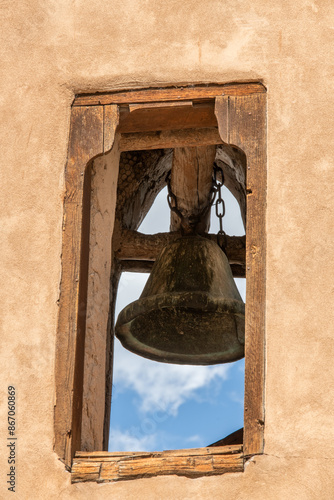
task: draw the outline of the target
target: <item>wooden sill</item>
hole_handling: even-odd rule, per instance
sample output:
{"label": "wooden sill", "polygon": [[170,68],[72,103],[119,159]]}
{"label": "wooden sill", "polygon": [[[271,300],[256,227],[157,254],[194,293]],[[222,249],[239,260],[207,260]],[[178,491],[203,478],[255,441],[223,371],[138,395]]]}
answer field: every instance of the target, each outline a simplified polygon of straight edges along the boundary
{"label": "wooden sill", "polygon": [[230,446],[223,446],[156,452],[77,452],[74,458],[71,471],[73,483],[90,481],[101,482],[109,482],[123,480],[153,477],[161,475],[177,475],[192,478],[213,475],[218,475],[230,472],[242,472],[244,468],[242,445],[232,445]]}

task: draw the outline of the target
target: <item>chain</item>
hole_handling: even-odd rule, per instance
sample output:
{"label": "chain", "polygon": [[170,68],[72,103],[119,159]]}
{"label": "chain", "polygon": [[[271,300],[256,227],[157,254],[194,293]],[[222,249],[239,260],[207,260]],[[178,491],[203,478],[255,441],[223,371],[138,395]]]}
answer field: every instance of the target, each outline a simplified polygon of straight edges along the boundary
{"label": "chain", "polygon": [[[225,203],[222,197],[222,190],[224,183],[224,174],[222,168],[215,163],[214,164],[211,198],[209,203],[200,216],[201,218],[210,210],[212,205],[215,203],[215,209],[216,215],[219,221],[219,230],[217,234],[217,242],[220,248],[226,253],[225,246],[226,248],[226,234],[223,228],[223,218],[225,215]],[[184,216],[178,207],[177,203],[177,199],[171,188],[171,171],[169,171],[166,176],[166,180],[168,191],[167,200],[170,210],[175,213],[180,218],[182,231],[183,230],[188,233],[193,231],[200,217],[193,219]],[[221,176],[221,181],[217,178],[219,173]]]}
{"label": "chain", "polygon": [[171,171],[167,172],[166,180],[168,191],[167,199],[168,205],[171,211],[177,214],[178,216],[181,220],[181,224],[184,225],[185,221],[185,218],[181,212],[178,208],[177,203],[177,199],[171,188]]}
{"label": "chain", "polygon": [[[226,253],[226,234],[223,228],[223,218],[225,215],[225,203],[222,197],[222,190],[225,180],[223,171],[221,167],[220,167],[214,162],[213,183],[215,195],[218,194],[218,195],[215,201],[215,210],[219,223],[219,229],[217,235],[217,242],[220,248]],[[222,181],[218,180],[218,173],[220,173]]]}
{"label": "chain", "polygon": [[176,197],[171,188],[171,171],[169,171],[165,179],[167,184],[168,191],[167,200],[170,210],[176,214],[180,218],[181,226],[181,230],[182,234],[192,234],[196,233],[197,229],[196,228],[198,224],[206,215],[209,211],[213,202],[215,194],[214,189],[212,191],[210,200],[209,205],[205,207],[201,213],[194,216],[185,216],[181,211],[178,206]]}

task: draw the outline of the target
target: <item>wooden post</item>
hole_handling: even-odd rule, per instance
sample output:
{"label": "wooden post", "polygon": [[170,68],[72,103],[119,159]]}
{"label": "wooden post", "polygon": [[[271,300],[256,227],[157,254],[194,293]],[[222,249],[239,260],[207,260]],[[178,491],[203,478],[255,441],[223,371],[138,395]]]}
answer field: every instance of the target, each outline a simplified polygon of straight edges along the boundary
{"label": "wooden post", "polygon": [[245,341],[245,397],[244,420],[244,452],[246,456],[256,454],[263,453],[264,437],[264,377],[265,355],[264,351],[265,339],[265,290],[266,276],[265,272],[266,244],[266,227],[265,220],[266,198],[266,94],[242,96],[217,97],[216,102],[216,114],[222,140],[228,144],[237,146],[246,154],[247,162],[246,190],[247,196],[246,258],[246,275],[247,279]]}
{"label": "wooden post", "polygon": [[216,146],[185,147],[174,148],[174,153],[171,177],[171,189],[176,198],[177,208],[181,213],[184,219],[183,221],[175,212],[171,211],[171,218],[170,231],[178,231],[182,228],[187,232],[191,231],[188,222],[192,219],[197,220],[196,229],[200,234],[208,231],[210,223],[210,211],[209,207],[210,203],[212,186],[212,174],[216,151]]}
{"label": "wooden post", "polygon": [[[81,447],[81,430],[83,383],[84,355],[87,297],[89,250],[91,174],[91,159],[111,148],[114,140],[112,131],[108,135],[104,134],[104,118],[116,128],[118,121],[112,118],[116,115],[110,109],[104,110],[104,106],[72,107],[68,157],[65,173],[66,190],[64,204],[62,259],[62,272],[60,290],[58,330],[56,349],[56,395],[54,416],[55,420],[55,450],[69,468],[74,454]],[[116,108],[116,106],[106,106],[106,108]]]}

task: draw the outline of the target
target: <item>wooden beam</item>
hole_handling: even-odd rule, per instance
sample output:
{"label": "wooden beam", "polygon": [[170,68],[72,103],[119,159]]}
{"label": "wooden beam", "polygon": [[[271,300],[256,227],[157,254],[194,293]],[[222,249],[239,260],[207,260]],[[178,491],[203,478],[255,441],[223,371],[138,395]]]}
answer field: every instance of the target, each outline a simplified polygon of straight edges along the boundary
{"label": "wooden beam", "polygon": [[145,132],[150,131],[171,130],[218,127],[214,112],[214,102],[212,101],[196,104],[191,101],[187,101],[131,104],[128,108],[120,108],[120,122],[118,132],[123,133]]}
{"label": "wooden beam", "polygon": [[175,197],[171,202],[173,207],[177,206],[178,211],[182,214],[182,218],[175,211],[171,211],[170,226],[170,231],[178,231],[182,228],[187,233],[192,233],[195,229],[198,234],[204,234],[208,231],[210,224],[210,205],[212,194],[212,180],[213,166],[216,154],[216,146],[213,145],[209,146],[183,147],[174,149],[173,160],[171,174],[171,190]]}
{"label": "wooden beam", "polygon": [[[124,229],[120,235],[118,241],[118,245],[115,251],[115,256],[118,261],[150,261],[154,262],[161,251],[165,246],[180,237],[180,232],[159,233],[152,235],[148,235],[135,231]],[[244,266],[246,257],[245,254],[246,236],[226,236],[227,243],[226,250],[230,264],[235,264]],[[217,237],[215,234],[209,234],[208,237],[215,241]]]}
{"label": "wooden beam", "polygon": [[[147,273],[151,272],[155,261],[135,260],[124,260],[120,262],[121,272],[130,272]],[[245,265],[230,264],[232,274],[234,278],[245,278],[246,274]]]}
{"label": "wooden beam", "polygon": [[174,450],[159,452],[127,452],[103,453],[99,452],[93,453],[78,453],[73,462],[72,471],[72,483],[87,481],[107,482],[163,475],[175,475],[191,477],[197,477],[213,475],[219,475],[229,472],[242,472],[244,467],[243,460],[242,446],[238,445],[211,447],[194,449]]}
{"label": "wooden beam", "polygon": [[265,87],[259,83],[245,83],[235,84],[231,83],[229,84],[183,87],[157,88],[141,89],[125,91],[118,91],[107,93],[83,94],[76,97],[72,106],[106,105],[107,104],[122,104],[146,102],[159,101],[171,101],[214,98],[219,95],[229,95],[233,96],[265,93]]}
{"label": "wooden beam", "polygon": [[202,129],[192,129],[174,130],[160,131],[141,133],[135,133],[121,134],[120,143],[120,147],[121,151],[146,150],[183,147],[187,146],[192,147],[203,145],[212,145],[221,144],[222,142],[217,128],[204,128]]}
{"label": "wooden beam", "polygon": [[154,261],[142,260],[121,260],[120,263],[121,271],[124,272],[131,272],[146,273],[150,273],[153,267],[154,263]]}

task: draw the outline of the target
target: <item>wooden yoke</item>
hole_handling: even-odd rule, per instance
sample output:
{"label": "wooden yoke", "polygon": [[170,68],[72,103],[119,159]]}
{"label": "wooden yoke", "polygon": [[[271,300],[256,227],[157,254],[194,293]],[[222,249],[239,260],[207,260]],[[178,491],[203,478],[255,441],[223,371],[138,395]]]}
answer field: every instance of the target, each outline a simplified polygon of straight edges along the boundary
{"label": "wooden yoke", "polygon": [[187,147],[174,148],[173,162],[171,174],[171,189],[176,198],[177,208],[181,213],[185,220],[183,224],[181,219],[175,212],[171,211],[171,218],[170,231],[176,231],[180,230],[182,225],[186,233],[190,230],[186,221],[193,220],[197,220],[196,231],[200,234],[204,234],[209,230],[210,224],[210,205],[212,185],[212,179],[213,165],[216,154],[216,147],[213,145],[209,146]]}

